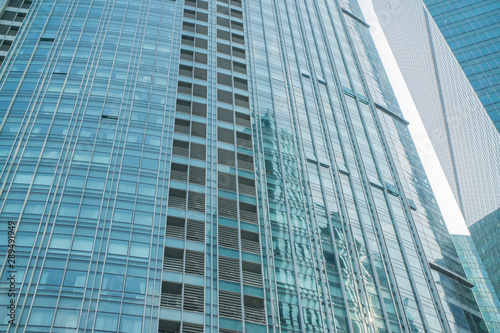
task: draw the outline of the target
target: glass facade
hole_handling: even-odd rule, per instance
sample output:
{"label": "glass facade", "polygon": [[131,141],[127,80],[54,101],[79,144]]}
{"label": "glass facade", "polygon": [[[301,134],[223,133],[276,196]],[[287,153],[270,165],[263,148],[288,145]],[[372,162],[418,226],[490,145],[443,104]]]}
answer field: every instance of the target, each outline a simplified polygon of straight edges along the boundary
{"label": "glass facade", "polygon": [[[265,0],[172,1],[154,0],[42,0],[34,2],[2,65],[0,81],[0,213],[3,231],[14,224],[16,265],[9,265],[8,231],[1,232],[2,289],[15,277],[15,323],[2,319],[0,330],[8,332],[419,332],[488,332],[440,213],[415,148],[360,11],[355,1]],[[8,310],[9,298],[2,298],[0,316]]]}
{"label": "glass facade", "polygon": [[499,46],[500,38],[500,2],[495,0],[454,0],[450,1],[424,0],[428,9],[460,64],[498,131],[500,131],[500,52]]}
{"label": "glass facade", "polygon": [[500,230],[500,208],[469,227],[472,239],[476,247],[493,286],[496,292],[497,298],[500,293],[500,238],[498,235],[498,230]]}
{"label": "glass facade", "polygon": [[473,292],[486,324],[490,332],[496,332],[500,331],[500,302],[494,290],[490,280],[482,262],[481,258],[471,237],[466,235],[451,235],[461,262],[464,268],[467,277],[474,285]]}
{"label": "glass facade", "polygon": [[469,226],[500,208],[500,135],[446,41],[422,0],[411,1],[395,0],[373,0],[374,8],[402,74],[428,134],[444,172],[465,219],[465,223]]}
{"label": "glass facade", "polygon": [[0,0],[0,66],[9,50],[31,6],[33,0]]}

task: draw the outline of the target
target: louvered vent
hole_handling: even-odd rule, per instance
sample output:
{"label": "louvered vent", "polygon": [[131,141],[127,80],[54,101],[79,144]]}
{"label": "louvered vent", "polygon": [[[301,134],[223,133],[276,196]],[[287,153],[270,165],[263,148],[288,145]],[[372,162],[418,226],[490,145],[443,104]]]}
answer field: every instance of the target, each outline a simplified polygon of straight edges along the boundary
{"label": "louvered vent", "polygon": [[177,133],[182,133],[189,134],[190,130],[190,121],[182,119],[176,119],[175,122],[174,131]]}
{"label": "louvered vent", "polygon": [[239,261],[238,259],[221,256],[219,256],[219,279],[220,279],[237,283],[240,283],[240,272]]}
{"label": "louvered vent", "polygon": [[241,294],[237,293],[220,290],[219,293],[219,316],[237,319],[241,319],[242,315],[241,314]]}
{"label": "louvered vent", "polygon": [[237,154],[238,164],[238,168],[249,171],[254,172],[253,157],[245,154],[241,154],[239,153]]}
{"label": "louvered vent", "polygon": [[206,158],[206,146],[201,144],[195,143],[191,143],[191,146],[190,157],[195,159],[202,160],[204,161]]}
{"label": "louvered vent", "polygon": [[231,174],[222,172],[218,172],[218,188],[224,190],[230,191],[232,192],[236,192],[236,176]]}
{"label": "louvered vent", "polygon": [[256,206],[242,202],[240,202],[240,217],[241,221],[249,222],[250,223],[254,224],[258,224],[256,208]]}
{"label": "louvered vent", "polygon": [[204,332],[204,330],[203,325],[194,324],[192,323],[183,323],[182,328],[182,332],[185,333],[199,333]]}
{"label": "louvered vent", "polygon": [[217,136],[218,141],[234,144],[234,132],[235,131],[224,128],[219,127],[218,130],[218,138]]}
{"label": "louvered vent", "polygon": [[169,216],[167,219],[166,236],[168,237],[184,239],[185,231],[185,224],[184,219]]}
{"label": "louvered vent", "polygon": [[239,246],[238,239],[238,229],[230,227],[219,225],[218,230],[218,245],[224,247],[233,249],[238,250]]}
{"label": "louvered vent", "polygon": [[260,254],[260,250],[259,235],[256,233],[244,230],[241,230],[241,243],[242,251],[250,252],[251,253]]}
{"label": "louvered vent", "polygon": [[204,288],[200,286],[188,285],[184,284],[184,300],[183,309],[185,310],[199,312],[204,312]]}
{"label": "louvered vent", "polygon": [[188,210],[200,212],[204,212],[205,210],[205,194],[191,191],[189,192],[188,201]]}
{"label": "louvered vent", "polygon": [[184,100],[180,99],[177,99],[176,107],[176,111],[178,112],[185,113],[191,113],[191,102],[189,101]]}
{"label": "louvered vent", "polygon": [[163,269],[165,270],[178,272],[182,272],[183,270],[183,250],[174,248],[166,247],[164,251],[164,262]]}
{"label": "louvered vent", "polygon": [[180,309],[182,306],[182,285],[178,283],[171,283],[163,282],[161,295],[160,306],[168,308]]}
{"label": "louvered vent", "polygon": [[244,284],[262,288],[262,284],[261,265],[259,264],[254,263],[246,261],[242,261],[243,278],[243,282]]}
{"label": "louvered vent", "polygon": [[169,193],[169,197],[168,206],[171,207],[176,208],[185,209],[186,203],[186,191],[171,188]]}
{"label": "louvered vent", "polygon": [[200,242],[204,242],[205,240],[205,222],[201,221],[194,220],[188,219],[187,222],[187,232],[186,239],[188,240]]}
{"label": "louvered vent", "polygon": [[189,274],[199,275],[203,276],[205,270],[204,253],[200,252],[187,250],[186,253],[186,257],[185,272]]}
{"label": "louvered vent", "polygon": [[218,120],[224,121],[226,122],[233,123],[233,119],[234,115],[233,111],[226,109],[222,108],[218,108]]}
{"label": "louvered vent", "polygon": [[263,299],[251,296],[245,295],[244,298],[245,320],[258,323],[265,324],[266,320],[265,316],[264,303]]}
{"label": "louvered vent", "polygon": [[219,216],[225,217],[237,220],[237,203],[236,201],[220,197],[218,199],[218,212]]}
{"label": "louvered vent", "polygon": [[197,116],[206,117],[206,104],[196,103],[198,102],[193,102],[192,110],[192,114]]}
{"label": "louvered vent", "polygon": [[236,120],[236,124],[242,126],[246,127],[250,127],[251,126],[250,117],[247,115],[239,113],[236,113],[235,115]]}
{"label": "louvered vent", "polygon": [[183,157],[187,157],[188,155],[189,147],[189,143],[184,141],[176,140],[174,140],[173,143],[173,155],[181,156]]}
{"label": "louvered vent", "polygon": [[191,134],[194,136],[199,137],[206,138],[206,125],[202,123],[194,122],[192,122],[191,129]]}
{"label": "louvered vent", "polygon": [[222,149],[219,148],[218,151],[218,163],[221,164],[229,166],[235,166],[235,162],[234,153],[235,152]]}
{"label": "louvered vent", "polygon": [[255,181],[252,179],[247,178],[243,177],[238,177],[239,189],[239,193],[254,197],[256,196],[255,191]]}
{"label": "louvered vent", "polygon": [[239,132],[237,132],[237,145],[240,146],[248,148],[252,148],[252,139],[251,135]]}
{"label": "louvered vent", "polygon": [[189,182],[192,183],[201,185],[205,185],[206,180],[205,179],[205,169],[200,167],[190,166],[189,171]]}
{"label": "louvered vent", "polygon": [[187,166],[182,164],[172,163],[171,174],[171,179],[174,180],[185,182],[187,182]]}

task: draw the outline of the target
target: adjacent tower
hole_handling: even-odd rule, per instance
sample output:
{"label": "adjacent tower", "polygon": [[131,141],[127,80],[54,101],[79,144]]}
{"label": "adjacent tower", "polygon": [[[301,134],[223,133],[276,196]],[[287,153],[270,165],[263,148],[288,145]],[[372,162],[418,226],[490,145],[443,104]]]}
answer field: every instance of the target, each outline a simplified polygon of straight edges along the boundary
{"label": "adjacent tower", "polygon": [[[10,267],[7,243],[2,242],[2,292],[15,274],[15,323],[1,322],[1,331],[163,332],[488,332],[436,203],[404,119],[386,77],[358,5],[355,1],[265,0],[172,1],[156,0],[42,0],[34,2],[0,70],[0,184],[0,214],[3,227],[14,225],[16,264]],[[11,300],[7,298],[0,308],[4,311]]]}
{"label": "adjacent tower", "polygon": [[[448,39],[461,40],[461,36],[467,35],[463,42],[475,44],[469,48],[456,48],[454,43],[450,43],[456,53],[456,58],[428,10],[423,1],[390,0],[374,0],[373,4],[379,20],[436,152],[455,197],[461,209],[472,236],[497,293],[500,293],[500,260],[497,255],[500,238],[496,231],[500,226],[500,136],[459,63],[457,57],[462,62],[464,56],[470,56],[471,49],[483,45],[485,60],[494,57],[494,53],[488,56],[486,50],[495,49],[498,45],[490,45],[493,40],[488,40],[489,34],[483,34],[481,29],[474,30],[474,38],[471,32],[460,35],[454,28],[444,32]],[[471,11],[465,10],[465,2],[442,2],[443,7],[451,10],[450,6],[460,13],[458,17],[474,15],[484,10],[480,4],[471,4]],[[478,75],[480,82],[487,82],[490,71]],[[483,61],[482,67],[493,66],[494,61]],[[471,27],[466,24],[458,26],[458,32]],[[479,70],[475,64],[466,71]],[[481,24],[489,22],[494,25],[492,18],[484,20]],[[431,5],[437,14],[439,4]],[[483,13],[486,18],[490,17],[488,13]],[[492,5],[494,13],[497,5]],[[468,64],[475,63],[471,59]]]}
{"label": "adjacent tower", "polygon": [[449,1],[423,0],[469,80],[498,131],[500,131],[500,49],[499,45],[500,33],[500,2],[493,0],[483,0],[465,1],[457,0]]}

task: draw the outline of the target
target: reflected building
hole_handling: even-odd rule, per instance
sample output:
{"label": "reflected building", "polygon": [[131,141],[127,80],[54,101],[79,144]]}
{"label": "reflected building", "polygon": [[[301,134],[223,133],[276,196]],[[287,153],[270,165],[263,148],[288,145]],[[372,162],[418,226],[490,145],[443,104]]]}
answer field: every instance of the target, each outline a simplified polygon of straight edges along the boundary
{"label": "reflected building", "polygon": [[487,327],[490,332],[500,332],[500,303],[486,271],[483,265],[481,258],[471,237],[467,235],[451,235],[461,262],[464,268],[467,277],[474,285],[473,289],[472,289],[484,319]]}
{"label": "reflected building", "polygon": [[466,1],[456,0],[451,1],[423,0],[469,80],[498,131],[500,131],[500,50],[498,43],[500,35],[500,2],[493,0],[470,0]]}
{"label": "reflected building", "polygon": [[[1,68],[0,87],[0,184],[1,223],[16,222],[16,323],[1,322],[1,331],[165,332],[488,332],[435,200],[404,119],[396,101],[356,1],[263,0],[177,1],[95,1],[40,0],[33,4]],[[6,287],[11,269],[3,260],[1,284]],[[7,242],[1,241],[0,254],[7,259]]]}
{"label": "reflected building", "polygon": [[[500,204],[500,135],[490,119],[495,120],[495,103],[485,102],[485,98],[494,100],[498,93],[493,91],[498,79],[494,69],[495,50],[497,46],[489,33],[483,33],[498,24],[493,21],[499,4],[488,1],[447,1],[438,3],[431,0],[405,1],[374,0],[373,5],[381,25],[426,129],[462,213],[498,295],[500,291],[500,262],[497,258],[500,237],[497,232],[489,233],[484,231],[490,231],[499,226]],[[484,29],[472,29],[476,24],[487,25]],[[485,88],[490,76],[493,83],[491,87]],[[444,17],[449,17],[454,23],[442,21]],[[489,238],[489,242],[477,241],[484,237]],[[491,13],[485,13],[489,3],[491,7]],[[486,85],[482,91],[478,90],[478,85]],[[459,18],[464,19],[463,24],[455,22]],[[458,47],[467,42],[470,47]],[[481,61],[481,66],[476,66],[475,61]],[[469,59],[473,53],[477,60]],[[485,91],[491,92],[486,98]],[[480,67],[487,71],[481,73]],[[433,20],[432,12],[438,23]],[[429,11],[424,3],[429,5]],[[491,72],[485,69],[491,67]],[[475,73],[473,78],[470,71]]]}

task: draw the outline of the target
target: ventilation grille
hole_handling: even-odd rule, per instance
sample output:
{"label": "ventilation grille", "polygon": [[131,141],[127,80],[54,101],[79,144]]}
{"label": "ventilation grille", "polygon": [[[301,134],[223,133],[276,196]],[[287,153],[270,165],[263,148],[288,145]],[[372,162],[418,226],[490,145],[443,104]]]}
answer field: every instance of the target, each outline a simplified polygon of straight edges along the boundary
{"label": "ventilation grille", "polygon": [[262,288],[262,279],[261,268],[260,264],[258,264],[246,261],[242,261],[243,277],[243,282],[244,284]]}
{"label": "ventilation grille", "polygon": [[252,139],[251,135],[243,133],[238,132],[237,135],[237,145],[240,146],[248,148],[252,148]]}
{"label": "ventilation grille", "polygon": [[183,270],[183,251],[179,249],[172,248],[166,247],[168,248],[165,248],[163,269],[165,270],[178,272],[182,272]]}
{"label": "ventilation grille", "polygon": [[189,148],[189,143],[184,141],[176,140],[174,140],[173,143],[173,152],[172,150],[173,155],[179,156],[186,157],[188,156]]}
{"label": "ventilation grille", "polygon": [[238,181],[239,185],[238,189],[240,194],[243,194],[254,197],[256,196],[255,191],[255,184],[254,180],[248,178],[242,177],[238,177]]}
{"label": "ventilation grille", "polygon": [[219,226],[218,231],[218,245],[221,246],[229,248],[238,250],[239,246],[238,241],[238,229],[224,226]]}
{"label": "ventilation grille", "polygon": [[190,132],[190,122],[186,120],[180,119],[176,119],[175,122],[174,130],[176,133],[180,133],[189,134]]}
{"label": "ventilation grille", "polygon": [[219,216],[225,217],[237,220],[237,203],[236,201],[220,197],[218,199],[218,212]]}
{"label": "ventilation grille", "polygon": [[250,116],[236,112],[236,125],[238,125],[246,127],[250,127],[251,123],[250,122]]}
{"label": "ventilation grille", "polygon": [[254,172],[253,157],[248,155],[238,153],[238,168],[249,171]]}
{"label": "ventilation grille", "polygon": [[167,219],[166,236],[168,237],[184,239],[185,232],[185,228],[184,219],[169,216]]}
{"label": "ventilation grille", "polygon": [[236,192],[236,176],[228,173],[220,172],[218,174],[218,185],[219,189],[225,190],[233,192]]}
{"label": "ventilation grille", "polygon": [[199,286],[188,285],[184,285],[184,302],[183,309],[185,310],[199,312],[204,312],[204,291],[203,287]]}
{"label": "ventilation grille", "polygon": [[191,130],[191,134],[194,136],[205,138],[206,136],[206,125],[202,123],[194,122],[192,124]]}
{"label": "ventilation grille", "polygon": [[200,252],[187,250],[186,253],[186,257],[185,272],[189,274],[199,275],[203,276],[205,270],[204,253]]}
{"label": "ventilation grille", "polygon": [[162,285],[162,290],[160,302],[160,306],[168,308],[181,309],[182,305],[182,285],[177,283],[165,283],[165,281]]}
{"label": "ventilation grille", "polygon": [[205,179],[205,169],[200,167],[190,166],[189,171],[189,182],[192,183],[201,185],[205,185],[206,180]]}
{"label": "ventilation grille", "polygon": [[186,205],[186,191],[171,188],[169,193],[169,197],[168,206],[171,207],[176,208],[185,209]]}
{"label": "ventilation grille", "polygon": [[189,193],[188,200],[188,210],[200,212],[204,212],[205,210],[205,195],[202,193],[194,192],[190,191]]}
{"label": "ventilation grille", "polygon": [[234,152],[218,148],[218,163],[224,165],[235,167],[235,163]]}
{"label": "ventilation grille", "polygon": [[265,324],[266,320],[264,305],[263,299],[246,295],[245,294],[244,300],[245,320],[258,323]]}
{"label": "ventilation grille", "polygon": [[219,279],[220,279],[237,283],[240,283],[240,273],[239,260],[237,259],[227,257],[219,256]]}
{"label": "ventilation grille", "polygon": [[235,293],[221,290],[219,292],[219,316],[237,319],[242,319],[241,312],[241,296],[239,293]]}
{"label": "ventilation grille", "polygon": [[203,160],[203,162],[206,158],[206,147],[207,146],[196,143],[191,143],[191,148],[190,157],[196,159]]}
{"label": "ventilation grille", "polygon": [[190,323],[183,323],[182,328],[182,332],[185,333],[197,333],[204,332],[204,330],[203,325],[194,324]]}
{"label": "ventilation grille", "polygon": [[234,131],[227,129],[218,127],[218,141],[234,144]]}
{"label": "ventilation grille", "polygon": [[260,254],[260,250],[259,235],[256,233],[248,231],[242,230],[241,231],[241,243],[242,251],[250,252],[251,253]]}
{"label": "ventilation grille", "polygon": [[172,163],[171,173],[170,176],[172,180],[175,180],[185,182],[187,181],[187,166],[182,164]]}
{"label": "ventilation grille", "polygon": [[254,224],[258,224],[257,214],[255,205],[248,204],[246,203],[240,202],[240,217],[241,221],[249,222],[250,223]]}
{"label": "ventilation grille", "polygon": [[189,220],[188,218],[187,225],[187,230],[186,239],[188,240],[200,242],[204,242],[205,240],[205,222],[201,221],[193,220]]}

